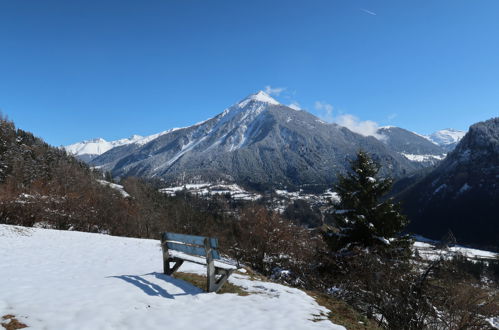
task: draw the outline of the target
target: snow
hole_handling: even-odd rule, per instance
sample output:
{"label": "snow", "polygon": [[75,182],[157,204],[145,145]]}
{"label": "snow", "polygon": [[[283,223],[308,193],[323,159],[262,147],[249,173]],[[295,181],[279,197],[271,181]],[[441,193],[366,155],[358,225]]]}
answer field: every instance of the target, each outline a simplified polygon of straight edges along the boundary
{"label": "snow", "polygon": [[[172,257],[176,257],[185,260],[191,261],[198,264],[206,264],[206,258],[204,258],[197,256],[190,255],[182,252],[173,250],[169,250],[169,255]],[[231,264],[216,260],[214,260],[214,263],[215,267],[216,267],[228,270],[233,270],[237,269],[237,267]]]}
{"label": "snow", "polygon": [[306,200],[312,202],[326,203],[330,202],[337,203],[340,201],[339,196],[336,192],[334,192],[330,189],[328,189],[321,194],[308,194],[303,192],[302,190],[292,192],[282,189],[284,190],[275,190],[275,193],[279,196],[292,200]]}
{"label": "snow", "polygon": [[461,194],[471,189],[472,187],[466,183],[464,183],[462,187],[459,189],[458,194]]}
{"label": "snow", "polygon": [[280,105],[281,104],[266,93],[262,91],[260,91],[256,93],[249,96],[243,100],[239,103],[239,107],[244,108],[249,102],[254,101],[276,105]]}
{"label": "snow", "polygon": [[447,145],[459,142],[464,136],[466,132],[453,129],[444,129],[433,133],[429,136],[427,138],[431,141],[438,145]]}
{"label": "snow", "polygon": [[390,245],[390,241],[387,239],[383,237],[375,236],[375,238],[382,242],[382,243],[386,245]]}
{"label": "snow", "polygon": [[126,198],[131,196],[127,193],[122,185],[120,185],[103,180],[97,180],[100,184],[105,185],[120,192],[121,195]]}
{"label": "snow", "polygon": [[186,184],[182,186],[176,186],[161,188],[159,191],[166,194],[170,196],[175,196],[179,191],[186,190],[191,193],[195,195],[203,196],[224,195],[229,194],[233,199],[238,200],[255,201],[263,197],[259,194],[247,191],[243,188],[236,184],[228,184],[200,183],[197,184]]}
{"label": "snow", "polygon": [[431,240],[427,240],[423,241],[418,241],[414,242],[414,249],[417,250],[421,257],[428,260],[435,260],[441,257],[446,258],[450,258],[456,254],[461,254],[467,258],[476,259],[490,259],[499,258],[499,254],[493,252],[464,247],[462,246],[453,246],[446,249],[438,249],[434,246],[438,242],[431,243]]}
{"label": "snow", "polygon": [[84,141],[69,145],[64,147],[67,152],[74,155],[100,155],[116,147],[135,143],[140,144],[152,139],[164,133],[165,132],[146,137],[143,137],[139,135],[133,135],[129,138],[126,138],[113,141],[106,141],[105,139],[99,138],[93,139],[88,141]]}
{"label": "snow", "polygon": [[446,184],[445,184],[443,184],[441,185],[434,190],[433,194],[437,194],[438,193],[442,190],[448,187],[447,186]]}
{"label": "snow", "polygon": [[403,156],[412,161],[421,162],[426,162],[438,160],[438,161],[444,159],[446,155],[446,154],[437,155],[429,154],[415,154],[401,153]]}
{"label": "snow", "polygon": [[[13,314],[22,322],[34,329],[79,329],[301,329],[345,329],[320,316],[330,312],[326,308],[319,306],[312,297],[300,290],[273,283],[254,280],[243,274],[233,274],[229,281],[244,288],[250,295],[223,294],[207,293],[183,281],[162,274],[162,256],[159,241],[108,236],[106,235],[0,225],[0,315]],[[181,266],[180,271],[201,274],[207,273],[204,266],[186,262]]]}
{"label": "snow", "polygon": [[88,141],[84,141],[69,145],[64,147],[67,152],[74,155],[86,155],[84,154],[93,155],[100,155],[108,151],[112,148],[136,142],[143,138],[143,137],[136,135],[131,136],[133,137],[118,140],[114,141],[107,141],[101,138],[93,139]]}

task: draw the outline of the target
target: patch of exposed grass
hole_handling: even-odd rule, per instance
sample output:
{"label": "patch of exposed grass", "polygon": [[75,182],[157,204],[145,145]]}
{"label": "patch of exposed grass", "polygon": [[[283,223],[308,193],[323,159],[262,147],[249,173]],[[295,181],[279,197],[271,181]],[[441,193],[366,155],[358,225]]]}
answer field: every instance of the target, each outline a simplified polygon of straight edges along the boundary
{"label": "patch of exposed grass", "polygon": [[[180,279],[193,285],[205,291],[206,290],[207,280],[206,276],[195,274],[180,272],[175,272],[173,275],[174,278]],[[233,284],[227,281],[216,294],[230,293],[234,293],[240,296],[246,296],[250,294],[250,293],[246,291],[241,287]]]}
{"label": "patch of exposed grass", "polygon": [[[314,292],[307,292],[310,296],[314,298],[319,305],[325,307],[331,311],[326,317],[333,323],[344,326],[348,329],[377,330],[381,329],[374,321],[370,320],[356,311],[350,306],[344,302],[334,298],[326,294]],[[315,321],[322,320],[324,315],[317,315]]]}
{"label": "patch of exposed grass", "polygon": [[14,315],[10,314],[2,316],[1,320],[0,325],[7,330],[14,330],[18,329],[27,328],[27,325],[17,320]]}

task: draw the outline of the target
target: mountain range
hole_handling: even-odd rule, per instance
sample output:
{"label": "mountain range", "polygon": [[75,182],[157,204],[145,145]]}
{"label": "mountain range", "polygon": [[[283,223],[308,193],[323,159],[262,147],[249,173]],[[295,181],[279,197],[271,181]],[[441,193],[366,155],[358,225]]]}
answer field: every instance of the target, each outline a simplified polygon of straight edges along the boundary
{"label": "mountain range", "polygon": [[111,172],[115,177],[136,176],[158,179],[168,183],[221,180],[245,184],[257,188],[311,185],[327,185],[334,181],[337,174],[346,171],[349,161],[359,149],[368,150],[383,166],[384,173],[396,177],[401,177],[425,167],[432,166],[439,162],[465,132],[450,130],[441,131],[427,137],[396,127],[381,127],[376,137],[360,135],[334,123],[327,123],[306,111],[293,109],[278,102],[264,92],[260,91],[229,107],[215,117],[189,127],[172,129],[147,137],[136,136],[111,142],[100,139],[81,142],[65,147],[67,151],[96,167]]}

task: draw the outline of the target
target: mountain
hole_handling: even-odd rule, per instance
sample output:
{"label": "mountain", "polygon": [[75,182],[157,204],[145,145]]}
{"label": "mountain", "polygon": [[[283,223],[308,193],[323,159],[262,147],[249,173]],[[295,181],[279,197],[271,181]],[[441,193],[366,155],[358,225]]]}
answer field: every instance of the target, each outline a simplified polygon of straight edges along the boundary
{"label": "mountain", "polygon": [[348,166],[348,160],[353,158],[358,149],[369,150],[383,166],[384,174],[398,177],[424,167],[420,162],[412,161],[398,152],[391,150],[388,145],[371,136],[367,137],[355,133],[342,126],[326,123],[306,111],[298,111],[281,104],[265,93],[260,91],[231,106],[213,118],[189,127],[167,131],[146,143],[130,143],[115,147],[91,160],[91,164],[104,170],[111,171],[115,177],[136,176],[159,179],[171,183],[179,183],[191,180],[205,180],[211,182],[218,180],[231,181],[250,185],[256,188],[294,186],[306,184],[315,185],[327,185],[334,181],[338,172],[344,172]]}
{"label": "mountain", "polygon": [[459,141],[463,138],[466,132],[447,128],[449,129],[444,129],[433,133],[427,137],[429,140],[445,149],[446,151],[450,151],[454,149]]}
{"label": "mountain", "polygon": [[162,134],[169,132],[167,131],[161,133],[152,135],[145,137],[138,135],[132,135],[131,137],[112,141],[107,141],[102,138],[98,138],[69,145],[64,147],[67,152],[73,155],[77,158],[85,162],[89,162],[93,159],[102,154],[116,147],[131,144],[135,144],[142,145],[156,138]]}
{"label": "mountain", "polygon": [[472,125],[469,130],[456,147],[436,168],[423,178],[403,192],[400,197],[404,204],[404,208],[411,221],[410,229],[418,233],[432,238],[439,239],[451,229],[459,243],[469,243],[499,247],[499,118],[494,118],[489,120]]}
{"label": "mountain", "polygon": [[391,150],[399,153],[409,160],[411,161],[418,162],[426,166],[431,166],[436,164],[446,156],[446,149],[430,141],[426,138],[420,135],[398,127],[386,126],[387,127],[382,127],[376,132],[382,137],[381,141],[385,143]]}

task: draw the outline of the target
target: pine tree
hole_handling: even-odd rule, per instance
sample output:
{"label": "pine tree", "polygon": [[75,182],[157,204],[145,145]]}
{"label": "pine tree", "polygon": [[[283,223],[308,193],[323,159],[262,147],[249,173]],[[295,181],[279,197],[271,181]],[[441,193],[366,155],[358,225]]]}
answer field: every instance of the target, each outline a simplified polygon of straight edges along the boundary
{"label": "pine tree", "polygon": [[382,178],[376,177],[380,169],[379,164],[372,160],[366,152],[359,151],[356,159],[351,162],[351,171],[346,175],[340,175],[338,183],[334,188],[341,200],[335,213],[334,217],[337,227],[335,231],[329,230],[326,234],[327,241],[334,250],[356,246],[365,247],[380,247],[407,246],[407,244],[398,244],[403,242],[407,243],[406,239],[394,239],[405,227],[408,222],[405,216],[399,212],[399,206],[393,203],[392,198],[380,203],[381,197],[385,195],[391,188],[393,181],[389,178]]}

